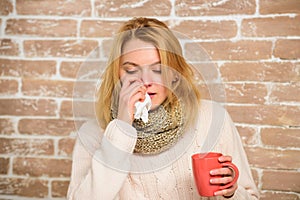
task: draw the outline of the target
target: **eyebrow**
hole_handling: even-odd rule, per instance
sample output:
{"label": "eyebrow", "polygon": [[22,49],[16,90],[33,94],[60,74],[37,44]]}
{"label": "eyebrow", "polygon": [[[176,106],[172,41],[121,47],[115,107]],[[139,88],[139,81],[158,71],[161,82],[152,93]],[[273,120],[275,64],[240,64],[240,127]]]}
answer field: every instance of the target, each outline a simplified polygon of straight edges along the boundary
{"label": "eyebrow", "polygon": [[[128,61],[126,63],[125,61],[122,65],[122,66],[127,65],[131,65],[135,67],[141,67],[141,66],[135,63]],[[161,62],[162,61],[158,61],[151,64],[147,65],[143,65],[145,66],[149,66],[149,67],[153,66],[157,64],[160,64]]]}

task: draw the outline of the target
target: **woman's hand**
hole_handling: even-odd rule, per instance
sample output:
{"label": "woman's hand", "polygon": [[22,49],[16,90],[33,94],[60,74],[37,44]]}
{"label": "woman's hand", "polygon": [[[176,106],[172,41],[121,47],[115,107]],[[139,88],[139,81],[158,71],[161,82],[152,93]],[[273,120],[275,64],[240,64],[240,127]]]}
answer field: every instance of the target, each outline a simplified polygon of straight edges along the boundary
{"label": "woman's hand", "polygon": [[[234,178],[234,173],[231,169],[227,167],[222,167],[224,168],[215,169],[210,171],[210,174],[215,176],[216,175],[223,176],[220,178],[212,178],[210,181],[211,184],[216,184],[220,185],[220,184],[224,185],[230,183]],[[238,187],[237,183],[234,184],[234,185],[228,188],[215,192],[214,196],[220,196],[229,197],[233,196]],[[230,156],[224,156],[220,156],[219,159],[218,159],[220,163],[227,162],[232,162],[232,157]]]}
{"label": "woman's hand", "polygon": [[118,114],[117,118],[130,124],[131,125],[134,119],[134,104],[138,101],[144,101],[146,92],[146,88],[143,83],[139,78],[132,76],[123,76],[121,82],[122,80],[122,86],[120,91],[119,100]]}

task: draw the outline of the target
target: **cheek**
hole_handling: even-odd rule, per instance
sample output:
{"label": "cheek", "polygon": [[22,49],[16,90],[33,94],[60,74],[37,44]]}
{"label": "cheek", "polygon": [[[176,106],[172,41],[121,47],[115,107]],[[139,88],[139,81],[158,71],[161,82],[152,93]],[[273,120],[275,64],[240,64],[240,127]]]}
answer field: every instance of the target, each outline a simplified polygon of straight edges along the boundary
{"label": "cheek", "polygon": [[162,83],[164,83],[162,74],[158,73],[160,74],[154,72],[150,70],[147,72],[149,81],[150,81],[155,84],[157,84],[157,86],[160,86],[164,84]]}
{"label": "cheek", "polygon": [[159,93],[161,98],[166,98],[167,96],[167,91],[166,87],[165,87],[162,85],[158,85],[158,87]]}

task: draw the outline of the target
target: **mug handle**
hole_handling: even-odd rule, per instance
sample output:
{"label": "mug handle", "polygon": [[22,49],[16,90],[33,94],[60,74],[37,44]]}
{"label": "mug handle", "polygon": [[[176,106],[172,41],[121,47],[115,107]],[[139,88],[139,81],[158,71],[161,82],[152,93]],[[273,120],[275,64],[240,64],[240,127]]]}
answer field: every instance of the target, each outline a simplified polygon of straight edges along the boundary
{"label": "mug handle", "polygon": [[222,164],[222,167],[228,167],[232,169],[233,169],[234,173],[234,177],[232,181],[229,183],[225,185],[221,186],[220,185],[220,190],[222,190],[230,187],[237,182],[239,175],[239,171],[237,167],[231,162],[225,162],[220,164]]}

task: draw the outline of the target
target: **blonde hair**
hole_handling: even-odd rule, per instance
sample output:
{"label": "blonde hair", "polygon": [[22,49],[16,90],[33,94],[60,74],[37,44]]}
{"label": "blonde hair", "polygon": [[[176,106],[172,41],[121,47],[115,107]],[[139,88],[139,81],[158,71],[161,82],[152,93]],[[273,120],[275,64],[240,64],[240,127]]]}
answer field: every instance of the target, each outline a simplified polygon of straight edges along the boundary
{"label": "blonde hair", "polygon": [[112,119],[111,107],[115,88],[119,82],[119,76],[120,58],[122,54],[122,50],[125,43],[133,39],[138,39],[145,42],[149,42],[157,48],[160,56],[162,66],[168,66],[180,75],[176,77],[176,86],[171,86],[172,79],[177,75],[171,76],[163,72],[163,80],[166,80],[166,86],[172,88],[168,93],[167,101],[164,103],[171,105],[171,106],[176,104],[178,100],[173,92],[180,94],[180,97],[184,98],[182,102],[185,102],[184,113],[188,113],[186,122],[192,122],[198,109],[194,107],[199,105],[200,97],[200,93],[196,86],[193,79],[194,75],[193,69],[191,67],[185,60],[182,55],[182,51],[181,46],[178,40],[175,36],[164,23],[156,19],[150,18],[139,18],[134,18],[126,22],[120,29],[114,40],[107,67],[101,78],[101,85],[98,94],[99,99],[96,103],[96,110],[99,122],[102,128],[105,128]]}

